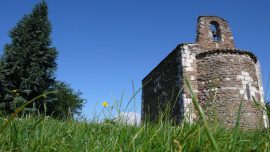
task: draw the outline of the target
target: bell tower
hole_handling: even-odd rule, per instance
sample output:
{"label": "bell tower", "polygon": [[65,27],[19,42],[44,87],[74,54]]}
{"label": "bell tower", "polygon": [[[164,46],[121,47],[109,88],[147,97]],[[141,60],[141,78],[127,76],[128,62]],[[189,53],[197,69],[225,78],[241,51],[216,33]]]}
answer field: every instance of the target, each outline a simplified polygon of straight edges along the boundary
{"label": "bell tower", "polygon": [[215,16],[200,16],[197,21],[197,36],[196,41],[202,48],[207,50],[224,49],[233,49],[236,47],[235,46],[231,30],[229,26],[227,21],[219,17]]}

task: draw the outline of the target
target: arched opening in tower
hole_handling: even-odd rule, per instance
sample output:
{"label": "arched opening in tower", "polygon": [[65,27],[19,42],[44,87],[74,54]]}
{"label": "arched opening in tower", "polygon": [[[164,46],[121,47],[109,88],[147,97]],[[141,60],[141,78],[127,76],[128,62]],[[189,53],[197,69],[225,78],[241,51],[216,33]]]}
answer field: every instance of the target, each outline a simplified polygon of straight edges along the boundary
{"label": "arched opening in tower", "polygon": [[219,24],[217,22],[213,21],[211,22],[210,23],[210,28],[212,33],[212,37],[213,41],[217,42],[221,40],[221,32],[220,34]]}

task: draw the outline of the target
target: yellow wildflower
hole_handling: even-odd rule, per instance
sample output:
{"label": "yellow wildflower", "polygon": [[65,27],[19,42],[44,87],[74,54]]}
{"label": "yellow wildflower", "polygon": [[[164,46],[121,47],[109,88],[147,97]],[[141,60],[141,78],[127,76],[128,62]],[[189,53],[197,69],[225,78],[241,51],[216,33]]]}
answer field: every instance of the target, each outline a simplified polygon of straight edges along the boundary
{"label": "yellow wildflower", "polygon": [[104,101],[103,103],[102,101],[102,106],[104,107],[108,107],[108,102]]}

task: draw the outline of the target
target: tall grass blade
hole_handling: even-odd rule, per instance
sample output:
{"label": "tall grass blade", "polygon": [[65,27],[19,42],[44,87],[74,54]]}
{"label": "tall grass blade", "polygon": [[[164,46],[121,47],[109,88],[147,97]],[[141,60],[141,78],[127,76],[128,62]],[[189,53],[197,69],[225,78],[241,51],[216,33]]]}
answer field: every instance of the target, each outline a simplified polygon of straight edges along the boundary
{"label": "tall grass blade", "polygon": [[57,91],[52,91],[50,92],[44,93],[40,95],[39,95],[36,97],[26,102],[21,106],[17,109],[16,110],[4,124],[5,125],[1,126],[0,130],[0,134],[1,134],[11,121],[23,110],[26,106],[30,104],[36,100],[40,98],[45,97],[49,94],[57,93]]}
{"label": "tall grass blade", "polygon": [[[265,93],[264,101],[266,101],[266,99],[269,87],[270,81],[270,75],[269,73],[268,82],[267,80],[267,85]],[[263,97],[262,96],[262,98],[263,98]]]}
{"label": "tall grass blade", "polygon": [[195,107],[198,111],[201,118],[206,131],[208,137],[212,145],[216,151],[220,151],[219,150],[218,146],[213,136],[210,131],[208,124],[206,120],[206,118],[205,114],[196,97],[195,93],[194,93],[189,81],[188,81],[186,77],[185,76],[185,81],[187,85],[191,95],[193,103],[195,106]]}
{"label": "tall grass blade", "polygon": [[241,113],[243,104],[243,100],[241,100],[238,110],[237,115],[237,120],[234,128],[233,135],[232,151],[235,151],[237,140],[237,139],[239,135],[239,128],[241,116]]}
{"label": "tall grass blade", "polygon": [[140,88],[134,93],[133,94],[129,101],[128,102],[124,110],[124,112],[126,112],[128,107],[129,107],[129,105],[132,101],[133,100],[134,100],[136,95],[141,91],[144,86],[148,84],[151,80],[151,79],[148,81]]}

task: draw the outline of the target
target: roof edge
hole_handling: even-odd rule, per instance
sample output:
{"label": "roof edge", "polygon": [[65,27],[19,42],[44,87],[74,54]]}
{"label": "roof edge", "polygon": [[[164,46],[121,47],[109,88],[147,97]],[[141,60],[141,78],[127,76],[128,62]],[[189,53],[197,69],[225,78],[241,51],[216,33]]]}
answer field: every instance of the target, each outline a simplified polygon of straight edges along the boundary
{"label": "roof edge", "polygon": [[203,14],[201,17],[200,15],[197,19],[197,22],[200,18],[204,17],[213,17],[218,18],[226,22],[227,24],[228,22],[228,21],[218,16],[209,16],[205,15],[205,16]]}
{"label": "roof edge", "polygon": [[164,61],[165,59],[169,57],[173,52],[174,54],[174,51],[178,50],[184,45],[191,44],[189,43],[181,43],[179,44],[165,57],[157,64],[158,65],[154,67],[142,80],[143,83],[147,78],[147,77],[153,73]]}
{"label": "roof edge", "polygon": [[196,55],[196,58],[199,58],[204,57],[208,55],[215,54],[235,54],[246,55],[250,57],[256,64],[258,60],[257,59],[256,55],[255,55],[251,52],[246,50],[236,49],[215,49],[213,50],[212,50],[200,53]]}

